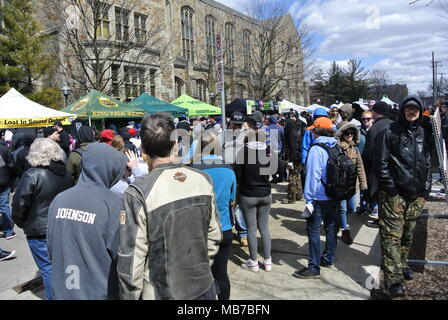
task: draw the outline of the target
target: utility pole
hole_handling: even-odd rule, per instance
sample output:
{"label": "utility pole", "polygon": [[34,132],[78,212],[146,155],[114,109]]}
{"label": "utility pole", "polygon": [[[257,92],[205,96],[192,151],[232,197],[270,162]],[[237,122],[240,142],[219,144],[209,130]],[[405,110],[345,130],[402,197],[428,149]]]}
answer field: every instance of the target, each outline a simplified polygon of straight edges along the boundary
{"label": "utility pole", "polygon": [[433,71],[433,103],[435,104],[437,99],[438,93],[438,86],[437,75],[437,71],[438,67],[441,62],[442,61],[435,61],[434,52],[432,52],[432,65],[431,67]]}

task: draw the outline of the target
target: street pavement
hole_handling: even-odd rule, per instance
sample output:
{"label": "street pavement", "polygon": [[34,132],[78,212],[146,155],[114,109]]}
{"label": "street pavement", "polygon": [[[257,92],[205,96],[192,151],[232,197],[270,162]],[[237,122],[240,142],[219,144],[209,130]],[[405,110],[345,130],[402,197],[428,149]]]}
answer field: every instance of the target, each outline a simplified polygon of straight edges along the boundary
{"label": "street pavement", "polygon": [[[365,300],[369,298],[371,285],[379,271],[380,257],[380,250],[378,229],[373,229],[364,225],[367,216],[359,217],[355,214],[350,214],[348,218],[354,243],[349,246],[345,244],[339,239],[337,248],[335,266],[331,268],[321,268],[321,278],[312,280],[297,279],[291,275],[306,266],[308,258],[308,243],[306,235],[306,221],[299,217],[304,205],[303,201],[299,201],[294,204],[282,204],[281,199],[286,195],[287,183],[273,185],[273,203],[269,224],[272,240],[273,271],[265,272],[261,264],[258,274],[240,268],[240,264],[249,258],[247,247],[243,248],[239,245],[237,235],[234,236],[233,251],[228,267],[231,284],[231,300]],[[0,300],[10,299],[31,300],[44,299],[44,290],[28,291],[19,294],[12,288],[35,278],[38,270],[32,258],[23,232],[17,228],[18,236],[11,240],[0,239],[0,247],[6,250],[16,250],[16,259],[0,262]],[[258,233],[258,242],[259,262],[263,262],[261,238]],[[322,229],[321,236],[322,251],[325,243],[325,236]]]}

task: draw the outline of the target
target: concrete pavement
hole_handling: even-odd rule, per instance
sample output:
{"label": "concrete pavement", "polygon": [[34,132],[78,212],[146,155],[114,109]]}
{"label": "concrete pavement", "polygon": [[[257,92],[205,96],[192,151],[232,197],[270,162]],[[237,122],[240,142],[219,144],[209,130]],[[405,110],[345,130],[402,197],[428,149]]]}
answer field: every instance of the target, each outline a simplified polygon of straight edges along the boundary
{"label": "concrete pavement", "polygon": [[[261,265],[259,273],[255,273],[244,270],[240,267],[240,263],[248,259],[248,248],[240,248],[235,234],[233,246],[233,253],[229,262],[229,272],[231,284],[231,300],[306,300],[310,299],[319,300],[363,300],[368,299],[370,293],[365,284],[373,283],[372,276],[379,272],[380,256],[380,251],[378,229],[372,229],[365,226],[366,216],[360,218],[354,214],[348,216],[354,242],[350,247],[339,240],[336,256],[335,266],[331,269],[321,268],[321,278],[316,280],[306,280],[298,279],[292,276],[293,272],[302,268],[307,265],[308,255],[308,249],[305,220],[299,218],[300,213],[304,206],[303,200],[293,204],[281,204],[281,199],[286,193],[286,183],[273,185],[273,195],[274,203],[272,207],[270,221],[270,229],[272,240],[272,247],[273,271],[265,272]],[[43,291],[33,292],[29,291],[19,294],[11,288],[36,277],[37,268],[32,258],[24,236],[21,230],[17,230],[19,235],[13,240],[0,240],[0,246],[7,250],[13,249],[17,251],[17,258],[13,260],[0,262],[0,300],[9,299],[38,300],[44,297]],[[321,232],[322,250],[325,242],[325,233]],[[262,252],[261,239],[258,234],[259,245],[258,252]],[[259,253],[259,262],[263,261],[262,257]]]}

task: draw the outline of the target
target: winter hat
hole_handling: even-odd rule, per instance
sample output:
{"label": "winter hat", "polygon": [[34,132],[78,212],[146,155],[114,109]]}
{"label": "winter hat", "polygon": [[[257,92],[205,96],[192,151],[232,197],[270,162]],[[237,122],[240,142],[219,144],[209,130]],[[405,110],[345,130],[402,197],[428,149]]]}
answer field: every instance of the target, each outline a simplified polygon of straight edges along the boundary
{"label": "winter hat", "polygon": [[328,116],[328,113],[326,109],[324,108],[319,107],[317,108],[316,108],[313,114],[314,118],[316,116]]}
{"label": "winter hat", "polygon": [[386,103],[382,101],[380,101],[376,103],[375,104],[372,108],[372,112],[373,111],[379,114],[383,115],[387,115],[389,114],[391,110],[390,106]]}
{"label": "winter hat", "polygon": [[137,130],[134,128],[132,128],[128,130],[129,134],[132,136],[130,137],[136,137],[137,133]]}
{"label": "winter hat", "polygon": [[242,113],[237,111],[235,111],[232,115],[231,119],[230,120],[231,123],[240,124],[244,123],[244,117]]}
{"label": "winter hat", "polygon": [[261,112],[257,110],[258,111],[256,111],[252,114],[252,118],[258,123],[261,123],[262,121],[262,114]]}
{"label": "winter hat", "polygon": [[276,116],[273,115],[269,117],[269,123],[273,124],[277,124],[278,120]]}
{"label": "winter hat", "polygon": [[52,127],[48,127],[44,128],[43,133],[44,137],[46,138],[50,136],[55,132],[57,132],[57,131],[54,127],[50,126]]}
{"label": "winter hat", "polygon": [[114,136],[115,136],[113,131],[109,129],[106,129],[101,132],[100,136],[103,142],[104,142],[109,145],[111,145],[111,141],[113,140]]}
{"label": "winter hat", "polygon": [[328,118],[324,117],[320,117],[314,121],[313,125],[307,128],[309,130],[311,130],[317,128],[329,129],[333,129],[333,122]]}

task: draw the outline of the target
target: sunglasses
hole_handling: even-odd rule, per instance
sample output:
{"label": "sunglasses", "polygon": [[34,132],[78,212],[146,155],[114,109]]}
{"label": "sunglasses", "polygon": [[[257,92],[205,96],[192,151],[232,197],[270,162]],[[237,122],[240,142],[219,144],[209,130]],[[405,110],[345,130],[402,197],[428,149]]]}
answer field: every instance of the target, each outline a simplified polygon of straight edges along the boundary
{"label": "sunglasses", "polygon": [[368,121],[372,120],[372,118],[362,118],[362,121]]}
{"label": "sunglasses", "polygon": [[356,134],[352,131],[347,132],[343,133],[348,136],[348,135],[352,135]]}

